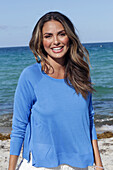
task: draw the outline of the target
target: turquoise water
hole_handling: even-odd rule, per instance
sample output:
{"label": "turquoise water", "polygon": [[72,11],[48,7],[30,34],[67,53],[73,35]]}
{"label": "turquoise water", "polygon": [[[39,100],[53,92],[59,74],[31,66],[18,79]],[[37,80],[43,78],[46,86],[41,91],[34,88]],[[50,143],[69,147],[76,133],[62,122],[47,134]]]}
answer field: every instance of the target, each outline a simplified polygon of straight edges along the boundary
{"label": "turquoise water", "polygon": [[[94,88],[96,89],[96,93],[94,93],[93,98],[93,104],[95,111],[95,120],[96,126],[108,125],[107,126],[107,127],[113,124],[113,43],[96,43],[92,44],[85,44],[84,45],[87,49],[89,51],[90,57],[91,67],[92,65],[91,71],[91,75],[92,81],[94,84]],[[11,126],[11,121],[13,109],[13,99],[15,90],[19,76],[21,72],[25,67],[34,63],[35,63],[35,59],[32,53],[29,48],[30,47],[13,47],[11,48],[0,48],[0,116],[0,127],[7,126]]]}

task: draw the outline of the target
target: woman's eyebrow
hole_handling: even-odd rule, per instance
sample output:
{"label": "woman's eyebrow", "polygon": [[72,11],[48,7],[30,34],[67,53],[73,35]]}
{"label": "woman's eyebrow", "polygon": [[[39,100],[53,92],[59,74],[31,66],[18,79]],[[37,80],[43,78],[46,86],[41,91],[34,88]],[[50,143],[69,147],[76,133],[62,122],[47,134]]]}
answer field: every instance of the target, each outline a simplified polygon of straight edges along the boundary
{"label": "woman's eyebrow", "polygon": [[44,33],[43,35],[47,34],[48,35],[52,35],[52,33]]}
{"label": "woman's eyebrow", "polygon": [[[52,35],[54,33],[52,33],[47,32],[42,35],[47,35],[45,34],[49,35]],[[62,30],[57,33],[58,34],[59,34],[63,32],[65,32],[65,30]]]}
{"label": "woman's eyebrow", "polygon": [[65,32],[65,30],[62,30],[57,33],[59,34],[63,32]]}

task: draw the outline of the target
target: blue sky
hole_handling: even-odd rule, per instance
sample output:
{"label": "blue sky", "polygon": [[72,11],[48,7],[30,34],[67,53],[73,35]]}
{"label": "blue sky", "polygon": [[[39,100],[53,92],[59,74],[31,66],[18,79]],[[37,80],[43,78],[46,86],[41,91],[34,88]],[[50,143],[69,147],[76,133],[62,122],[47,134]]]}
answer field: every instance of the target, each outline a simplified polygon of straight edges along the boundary
{"label": "blue sky", "polygon": [[28,46],[30,38],[31,38],[32,31],[38,19],[47,12],[52,11],[57,11],[61,12],[70,18],[76,28],[77,28],[78,34],[82,43],[85,42],[85,43],[94,42],[113,42],[113,0],[17,0],[13,0],[7,1],[9,0],[4,0],[0,2],[0,47],[5,47],[24,46]]}

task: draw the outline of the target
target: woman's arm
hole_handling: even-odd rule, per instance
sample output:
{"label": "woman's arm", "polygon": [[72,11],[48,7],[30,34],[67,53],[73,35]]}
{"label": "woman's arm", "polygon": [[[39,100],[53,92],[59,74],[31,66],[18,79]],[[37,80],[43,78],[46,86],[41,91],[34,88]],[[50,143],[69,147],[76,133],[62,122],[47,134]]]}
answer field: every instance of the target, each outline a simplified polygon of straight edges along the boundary
{"label": "woman's arm", "polygon": [[34,101],[34,91],[30,77],[31,77],[31,75],[29,69],[25,69],[21,74],[19,79],[17,87],[15,92],[14,101],[13,114],[12,131],[10,137],[11,137],[10,146],[10,153],[9,168],[11,170],[15,170],[18,158],[18,157],[20,154],[23,142],[25,137],[26,131],[27,126],[29,122],[29,118],[31,113],[31,109]]}
{"label": "woman's arm", "polygon": [[98,146],[97,137],[95,125],[94,120],[94,113],[95,115],[92,103],[92,94],[90,94],[89,103],[89,112],[90,124],[90,128],[91,138],[94,155],[94,159],[96,167],[97,165],[96,170],[102,170],[103,168],[101,159]]}
{"label": "woman's arm", "polygon": [[[98,148],[98,143],[97,140],[92,140],[93,152],[94,152],[94,160],[95,160],[95,165],[99,167],[96,167],[96,170],[102,170],[102,168],[101,167],[103,167],[103,165],[102,165],[101,157],[100,157],[99,148]],[[99,168],[100,167],[100,168]]]}
{"label": "woman's arm", "polygon": [[15,170],[16,169],[17,159],[18,161],[18,156],[14,155],[10,155],[9,163],[9,167],[8,170]]}

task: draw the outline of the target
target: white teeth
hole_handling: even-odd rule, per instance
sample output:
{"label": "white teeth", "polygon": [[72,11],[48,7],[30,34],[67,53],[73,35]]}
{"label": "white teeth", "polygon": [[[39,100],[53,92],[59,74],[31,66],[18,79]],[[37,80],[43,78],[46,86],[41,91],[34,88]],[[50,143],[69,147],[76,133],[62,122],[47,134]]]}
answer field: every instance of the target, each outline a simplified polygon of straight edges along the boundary
{"label": "white teeth", "polygon": [[53,48],[54,52],[55,51],[62,49],[62,47],[58,47],[60,48]]}

